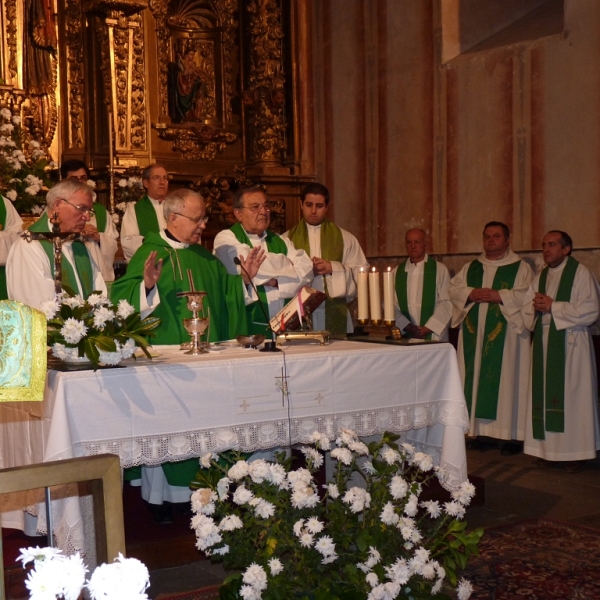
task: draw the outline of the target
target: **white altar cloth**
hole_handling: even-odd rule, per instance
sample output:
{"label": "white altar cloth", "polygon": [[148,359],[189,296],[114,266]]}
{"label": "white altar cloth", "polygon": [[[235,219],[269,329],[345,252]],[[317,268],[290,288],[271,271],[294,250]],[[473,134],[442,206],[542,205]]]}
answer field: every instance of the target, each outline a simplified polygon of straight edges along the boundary
{"label": "white altar cloth", "polygon": [[[281,354],[233,348],[195,357],[187,356],[173,347],[155,347],[156,359],[129,362],[127,368],[69,372],[49,371],[42,420],[31,421],[29,436],[44,438],[43,457],[12,454],[10,464],[0,463],[2,467],[105,453],[119,454],[122,466],[157,465],[168,460],[180,460],[233,447],[250,451],[286,446],[291,432],[291,443],[304,442],[316,428],[333,439],[341,427],[353,429],[362,437],[392,430],[431,455],[445,472],[445,487],[452,490],[467,478],[464,435],[468,429],[468,417],[454,349],[450,344],[399,346],[334,340],[330,345],[292,344]],[[74,534],[81,520],[77,501],[64,500],[55,517],[69,537],[68,550],[78,546],[82,536]],[[11,436],[11,423],[1,423],[3,436]],[[15,424],[14,434],[23,429],[23,422]]]}

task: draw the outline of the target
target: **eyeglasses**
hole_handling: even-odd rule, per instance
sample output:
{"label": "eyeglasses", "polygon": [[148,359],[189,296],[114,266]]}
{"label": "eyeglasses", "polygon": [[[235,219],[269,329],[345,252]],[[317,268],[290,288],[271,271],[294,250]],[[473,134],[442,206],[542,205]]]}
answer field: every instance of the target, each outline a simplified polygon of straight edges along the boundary
{"label": "eyeglasses", "polygon": [[87,183],[88,179],[88,177],[85,173],[84,175],[76,176],[72,175],[67,178],[70,180],[77,181],[83,183]]}
{"label": "eyeglasses", "polygon": [[191,221],[195,224],[205,224],[208,222],[209,218],[208,216],[193,218],[190,217],[186,215],[180,213],[174,212],[173,214],[183,217]]}
{"label": "eyeglasses", "polygon": [[261,204],[254,204],[250,206],[243,206],[240,208],[249,210],[254,214],[258,214],[263,208],[265,212],[270,212],[272,209],[272,205],[269,201],[265,203]]}
{"label": "eyeglasses", "polygon": [[148,178],[154,182],[158,182],[163,181],[168,182],[170,177],[166,176],[155,175]]}
{"label": "eyeglasses", "polygon": [[64,198],[56,198],[62,200],[79,211],[81,214],[91,216],[89,217],[95,216],[95,212],[93,208],[89,208],[75,205]]}

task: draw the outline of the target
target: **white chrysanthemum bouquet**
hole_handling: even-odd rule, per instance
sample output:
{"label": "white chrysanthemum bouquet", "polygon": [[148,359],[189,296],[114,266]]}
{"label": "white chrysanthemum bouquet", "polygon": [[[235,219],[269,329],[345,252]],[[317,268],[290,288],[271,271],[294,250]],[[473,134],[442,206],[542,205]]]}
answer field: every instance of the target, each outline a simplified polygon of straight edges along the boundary
{"label": "white chrysanthemum bouquet", "polygon": [[86,582],[85,576],[88,571],[78,553],[71,556],[65,556],[56,548],[23,548],[18,559],[22,562],[24,569],[28,562],[34,562],[25,583],[30,593],[30,600],[48,600],[53,599],[78,600],[83,589],[87,587],[91,600],[149,600],[145,590],[149,587],[149,574],[145,565],[135,558],[125,558],[121,555],[112,563],[98,566]]}
{"label": "white chrysanthemum bouquet", "polygon": [[85,356],[96,368],[100,362],[106,365],[118,364],[123,359],[130,358],[139,346],[149,358],[147,336],[151,336],[160,323],[160,318],[150,316],[142,319],[139,313],[126,300],[120,300],[116,306],[105,296],[97,292],[93,293],[85,300],[69,291],[65,291],[53,300],[42,303],[41,310],[47,316],[47,338],[53,354],[59,359],[64,360]]}
{"label": "white chrysanthemum bouquet", "polygon": [[342,429],[330,454],[334,462],[334,472],[328,483],[319,486],[313,476],[323,463],[323,452],[330,450],[330,439],[316,431],[311,439],[315,447],[302,447],[307,467],[291,470],[292,459],[278,452],[276,464],[260,460],[246,462],[241,454],[230,452],[220,456],[211,454],[203,456],[192,499],[193,518],[191,525],[196,533],[198,549],[239,573],[228,578],[221,589],[221,599],[268,600],[291,599],[330,600],[389,600],[397,598],[449,598],[448,591],[461,600],[470,597],[472,587],[466,580],[458,581],[457,570],[465,568],[469,557],[475,553],[483,530],[466,533],[465,510],[475,493],[474,485],[466,481],[444,502],[420,499],[425,483],[434,476],[444,479],[441,469],[433,466],[432,458],[408,444],[397,445],[399,436],[386,432],[380,442],[362,443],[354,432]]}
{"label": "white chrysanthemum bouquet", "polygon": [[51,186],[49,171],[56,168],[56,164],[48,162],[46,152],[37,141],[33,140],[23,128],[21,122],[21,117],[6,107],[2,107],[0,111],[0,194],[12,201],[19,214],[41,214],[45,205],[45,199],[42,194]]}
{"label": "white chrysanthemum bouquet", "polygon": [[[122,218],[130,202],[137,202],[146,192],[140,176],[136,174],[133,174],[128,176],[122,177],[118,180],[115,191],[116,195],[116,201],[115,212],[112,216],[117,228],[120,229]],[[139,168],[132,168],[127,171],[131,173],[139,173]]]}

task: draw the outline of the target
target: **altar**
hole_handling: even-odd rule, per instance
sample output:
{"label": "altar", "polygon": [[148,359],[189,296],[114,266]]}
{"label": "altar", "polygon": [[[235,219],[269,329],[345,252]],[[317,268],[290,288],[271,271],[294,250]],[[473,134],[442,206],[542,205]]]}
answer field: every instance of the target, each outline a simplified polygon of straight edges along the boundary
{"label": "altar", "polygon": [[[203,356],[186,356],[174,347],[153,347],[154,358],[127,362],[127,367],[89,371],[62,372],[51,370],[48,374],[44,401],[40,413],[23,407],[18,420],[3,416],[0,467],[107,453],[119,454],[122,466],[155,465],[233,448],[245,451],[262,450],[306,442],[315,429],[334,439],[341,427],[355,430],[362,437],[390,431],[402,434],[402,438],[433,456],[443,473],[443,485],[451,491],[467,478],[464,435],[468,429],[468,418],[454,349],[449,343],[398,346],[338,340],[324,347],[317,344],[291,345],[281,353],[265,353],[226,345]],[[59,545],[71,551],[83,543],[81,510],[76,495],[55,500],[53,510]],[[3,526],[20,527],[16,512],[3,515]]]}

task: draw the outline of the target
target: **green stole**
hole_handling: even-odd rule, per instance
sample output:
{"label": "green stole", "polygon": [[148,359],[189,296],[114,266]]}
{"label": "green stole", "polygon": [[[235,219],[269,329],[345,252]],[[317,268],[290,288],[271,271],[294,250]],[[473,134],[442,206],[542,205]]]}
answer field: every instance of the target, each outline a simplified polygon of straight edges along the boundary
{"label": "green stole", "polygon": [[[254,302],[246,307],[248,319],[248,328],[250,334],[269,334],[269,328],[256,324],[264,322],[265,317],[261,308],[258,302]],[[266,234],[267,247],[269,252],[283,254],[287,256],[287,247],[281,237],[267,229]],[[239,242],[248,245],[251,249],[253,246],[246,232],[238,221],[230,228]],[[265,287],[261,285],[257,286],[258,294],[268,314],[268,305]]]}
{"label": "green stole", "polygon": [[[5,265],[0,266],[0,300],[4,300],[8,299],[6,280]],[[4,197],[0,196],[0,231],[3,231],[5,229],[6,225],[7,212]]]}
{"label": "green stole", "polygon": [[[345,335],[347,331],[347,318],[348,310],[345,298],[331,298],[327,288],[326,276],[323,276],[324,290],[326,295],[325,306],[325,329],[335,335]],[[344,245],[341,229],[330,220],[326,219],[321,223],[320,235],[321,249],[321,257],[329,261],[342,262],[343,258]],[[304,250],[310,258],[311,256],[310,246],[306,222],[302,219],[299,223],[290,230],[288,236],[296,248]]]}
{"label": "green stole", "polygon": [[[418,324],[420,326],[424,326],[434,313],[436,301],[437,275],[437,263],[433,258],[429,257],[424,266],[423,285],[421,308],[420,318]],[[408,274],[405,267],[407,262],[406,260],[398,266],[395,285],[397,297],[401,313],[410,321],[412,322],[409,310],[408,301],[408,293],[407,288]],[[426,339],[432,339],[432,334],[428,334]],[[406,336],[411,337],[407,332]]]}
{"label": "green stole", "polygon": [[[553,316],[551,320],[546,353],[546,365],[544,370],[544,358],[542,314],[537,319],[534,331],[533,344],[532,391],[532,425],[534,439],[545,440],[545,431],[556,432],[564,432],[565,371],[566,357],[566,330],[557,330]],[[569,256],[561,276],[555,300],[559,302],[570,302],[575,275],[579,265],[578,261]],[[545,295],[547,277],[549,268],[547,265],[540,274],[538,291]]]}
{"label": "green stole", "polygon": [[[85,300],[94,290],[94,284],[93,271],[90,257],[84,243],[80,241],[73,241],[72,248],[75,262],[75,266],[81,284],[83,296]],[[77,279],[71,263],[63,255],[61,259],[62,273],[62,281],[63,287],[67,287],[74,292],[78,293],[79,287],[77,283]],[[50,226],[47,213],[44,213],[37,222],[29,227],[29,231],[45,232],[50,231]],[[50,241],[44,240],[38,240],[48,257],[52,276],[54,277],[54,250],[53,245]]]}
{"label": "green stole", "polygon": [[[475,418],[496,419],[500,381],[507,322],[503,315],[499,304],[489,303],[487,311],[484,330]],[[474,378],[474,369],[479,313],[479,304],[475,303],[469,311],[462,325],[464,362],[465,366],[465,379],[464,390],[469,414],[471,413]],[[520,266],[521,260],[498,267],[492,285],[493,290],[512,289]],[[478,260],[474,260],[469,267],[467,275],[467,286],[473,288],[482,288],[484,265]]]}
{"label": "green stole", "polygon": [[104,233],[106,231],[107,219],[107,209],[102,203],[96,202],[93,207],[96,219],[97,228],[98,232]]}
{"label": "green stole", "polygon": [[144,237],[149,233],[154,232],[159,232],[159,225],[157,215],[154,206],[148,196],[146,194],[143,198],[136,202],[135,207],[136,218],[140,235]]}

